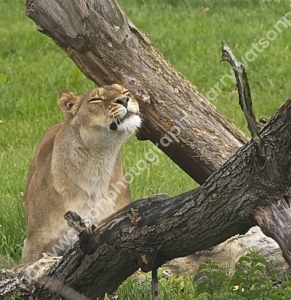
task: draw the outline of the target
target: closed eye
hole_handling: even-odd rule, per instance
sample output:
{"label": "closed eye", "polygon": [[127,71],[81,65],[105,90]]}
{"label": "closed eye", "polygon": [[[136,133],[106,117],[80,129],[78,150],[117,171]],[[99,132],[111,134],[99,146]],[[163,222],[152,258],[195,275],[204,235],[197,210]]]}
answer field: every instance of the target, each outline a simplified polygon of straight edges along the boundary
{"label": "closed eye", "polygon": [[129,95],[130,94],[128,90],[127,90],[122,93],[125,95]]}
{"label": "closed eye", "polygon": [[99,103],[103,101],[102,98],[93,98],[89,100],[89,103]]}

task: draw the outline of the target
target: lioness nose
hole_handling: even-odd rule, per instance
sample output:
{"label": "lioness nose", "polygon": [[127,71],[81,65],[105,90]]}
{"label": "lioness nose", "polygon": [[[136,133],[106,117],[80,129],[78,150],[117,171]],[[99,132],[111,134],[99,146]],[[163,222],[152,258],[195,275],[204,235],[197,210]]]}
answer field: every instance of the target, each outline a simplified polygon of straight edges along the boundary
{"label": "lioness nose", "polygon": [[128,104],[129,98],[130,97],[121,97],[116,99],[115,98],[115,102],[122,105],[123,105],[126,109]]}

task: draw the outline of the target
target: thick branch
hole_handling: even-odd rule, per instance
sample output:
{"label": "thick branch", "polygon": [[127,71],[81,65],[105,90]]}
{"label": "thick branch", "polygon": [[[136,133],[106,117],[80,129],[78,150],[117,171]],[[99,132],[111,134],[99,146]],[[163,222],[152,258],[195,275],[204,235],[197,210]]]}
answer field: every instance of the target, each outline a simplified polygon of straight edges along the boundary
{"label": "thick branch", "polygon": [[86,0],[72,0],[68,1],[54,0],[27,0],[27,14],[37,25],[39,30],[53,39],[68,55],[86,76],[99,85],[115,83],[119,83],[127,87],[139,101],[144,120],[142,129],[139,133],[140,139],[148,139],[159,146],[165,153],[197,182],[202,183],[228,159],[235,151],[245,143],[246,138],[205,99],[189,81],[168,64],[160,53],[156,51],[146,35],[141,34],[127,18],[115,1],[99,0],[92,1]]}
{"label": "thick branch", "polygon": [[[291,183],[290,165],[291,161],[290,151],[291,147],[290,133],[291,129],[291,100],[289,100],[260,132],[265,144],[266,160],[263,168],[256,158],[256,152],[251,142],[245,145],[221,168],[208,179],[202,186],[195,190],[173,198],[162,195],[140,200],[131,204],[102,222],[92,233],[86,231],[82,232],[81,244],[77,243],[56,265],[47,272],[46,287],[36,284],[35,293],[41,299],[60,299],[57,295],[49,290],[51,284],[56,291],[56,286],[59,282],[91,298],[114,291],[122,281],[139,268],[148,271],[161,266],[165,261],[211,247],[238,233],[243,233],[253,225],[252,214],[259,206],[272,206],[282,200]],[[284,255],[290,264],[290,250],[289,243],[291,236],[290,230],[282,230],[279,239]],[[284,222],[290,223],[290,215],[288,207],[281,205],[281,214],[285,216]],[[2,283],[0,283],[0,296],[2,291]],[[272,237],[277,240],[277,233]]]}
{"label": "thick branch", "polygon": [[279,245],[282,250],[284,258],[290,265],[291,259],[291,238],[290,240],[291,232],[291,227],[290,223],[291,217],[291,213],[289,205],[286,202],[284,198],[282,200],[278,201],[270,206],[264,207],[256,207],[252,212],[253,216],[257,223],[261,228],[264,234],[274,239]]}

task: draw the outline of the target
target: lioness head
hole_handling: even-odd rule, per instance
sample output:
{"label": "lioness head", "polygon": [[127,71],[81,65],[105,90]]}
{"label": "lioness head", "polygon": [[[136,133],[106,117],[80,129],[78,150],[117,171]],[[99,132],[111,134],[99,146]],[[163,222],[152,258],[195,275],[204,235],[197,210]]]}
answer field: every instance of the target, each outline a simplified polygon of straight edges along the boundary
{"label": "lioness head", "polygon": [[131,132],[140,126],[141,120],[139,116],[139,107],[137,101],[132,97],[130,95],[129,91],[120,85],[116,84],[115,84],[93,89],[81,95],[75,95],[73,92],[65,91],[59,94],[58,104],[60,109],[66,117],[70,124],[90,128],[95,128],[113,131],[127,131]]}

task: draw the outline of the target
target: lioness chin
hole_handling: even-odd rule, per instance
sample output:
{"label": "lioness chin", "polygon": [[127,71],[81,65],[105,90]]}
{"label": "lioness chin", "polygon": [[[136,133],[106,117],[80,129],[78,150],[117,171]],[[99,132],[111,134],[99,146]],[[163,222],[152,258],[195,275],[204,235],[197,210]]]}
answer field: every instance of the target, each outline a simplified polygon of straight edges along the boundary
{"label": "lioness chin", "polygon": [[22,263],[36,262],[45,253],[52,255],[63,255],[71,243],[67,224],[62,216],[69,210],[73,211],[93,223],[98,222],[119,209],[130,203],[129,189],[124,174],[120,153],[120,149],[123,144],[141,124],[138,104],[125,88],[116,84],[91,90],[81,95],[66,91],[60,94],[58,100],[58,106],[66,118],[65,122],[52,126],[44,135],[37,149],[30,167],[24,198],[26,203],[27,217],[27,237],[25,241],[22,256]]}

